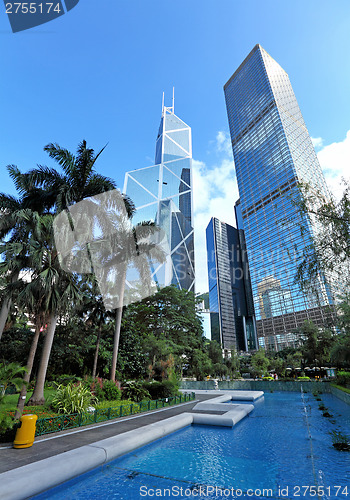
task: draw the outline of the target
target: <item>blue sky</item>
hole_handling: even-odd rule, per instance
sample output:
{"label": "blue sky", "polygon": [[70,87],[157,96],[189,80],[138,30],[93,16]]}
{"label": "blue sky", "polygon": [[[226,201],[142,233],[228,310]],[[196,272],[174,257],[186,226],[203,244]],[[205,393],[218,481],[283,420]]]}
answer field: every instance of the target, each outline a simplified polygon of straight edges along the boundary
{"label": "blue sky", "polygon": [[[166,92],[166,104],[170,105],[172,86],[175,86],[175,112],[193,128],[195,222],[198,272],[205,266],[204,230],[211,214],[233,223],[233,203],[237,196],[234,178],[234,167],[227,139],[228,128],[222,87],[255,44],[260,43],[288,73],[311,136],[315,139],[320,160],[332,187],[339,185],[339,178],[349,170],[350,131],[350,66],[349,62],[350,4],[349,0],[314,0],[286,2],[279,0],[97,0],[81,0],[76,8],[55,21],[21,33],[12,34],[4,6],[0,6],[1,127],[0,140],[1,192],[13,193],[13,187],[5,168],[9,164],[15,164],[25,171],[38,164],[52,164],[41,148],[50,141],[73,150],[84,137],[96,151],[108,142],[108,147],[99,160],[98,170],[116,180],[119,187],[123,186],[124,172],[153,164],[156,136],[160,120],[162,91]],[[204,292],[206,285],[204,276],[197,289]]]}

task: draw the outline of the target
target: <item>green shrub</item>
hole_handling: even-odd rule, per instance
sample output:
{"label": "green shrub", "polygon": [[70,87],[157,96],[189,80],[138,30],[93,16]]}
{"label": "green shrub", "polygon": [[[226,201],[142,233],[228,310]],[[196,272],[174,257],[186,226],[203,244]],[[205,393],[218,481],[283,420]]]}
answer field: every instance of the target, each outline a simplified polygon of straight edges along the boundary
{"label": "green shrub", "polygon": [[133,382],[126,382],[125,385],[122,390],[122,395],[123,399],[129,399],[137,402],[141,401],[145,399],[151,399],[151,396],[147,389],[141,382],[135,381],[131,381]]}
{"label": "green shrub", "polygon": [[26,368],[15,362],[11,363],[0,363],[0,403],[2,402],[8,389],[12,387],[15,389],[13,393],[20,389],[23,384],[23,378],[24,374],[27,370]]}
{"label": "green shrub", "polygon": [[108,401],[116,400],[120,400],[121,396],[121,391],[118,386],[117,383],[109,380],[104,380],[102,389],[103,393],[103,399],[104,399]]}
{"label": "green shrub", "polygon": [[337,384],[343,386],[350,386],[350,372],[344,371],[339,371],[337,374]]}
{"label": "green shrub", "polygon": [[96,404],[94,404],[94,407],[98,409],[104,409],[113,408],[121,406],[129,406],[134,402],[130,400],[118,400],[110,401],[104,400],[106,401],[99,402]]}
{"label": "green shrub", "polygon": [[62,385],[66,385],[80,382],[83,380],[81,378],[76,376],[77,375],[63,374],[58,376],[56,376],[54,382],[58,385],[56,386]]}
{"label": "green shrub", "polygon": [[[6,412],[3,413],[0,413],[0,443],[5,443],[13,441],[15,437],[18,421],[13,420],[13,416]],[[16,410],[13,410],[13,414],[14,412]]]}
{"label": "green shrub", "polygon": [[116,400],[120,399],[121,395],[121,391],[119,387],[119,382],[115,382],[98,377],[94,379],[90,376],[84,378],[83,385],[89,389],[98,401],[111,400]]}
{"label": "green shrub", "polygon": [[90,390],[81,383],[74,385],[71,383],[65,386],[60,384],[55,395],[52,401],[51,406],[59,413],[69,414],[72,413],[80,413],[86,411],[89,406],[93,403],[95,399]]}
{"label": "green shrub", "polygon": [[99,401],[101,401],[105,399],[105,395],[103,389],[103,379],[99,377],[94,378],[93,380],[90,376],[85,385],[84,383],[85,387],[89,388],[94,397]]}
{"label": "green shrub", "polygon": [[296,379],[300,380],[303,381],[303,380],[305,381],[309,381],[310,379],[310,377],[306,376],[301,376]]}
{"label": "green shrub", "polygon": [[170,380],[165,380],[161,382],[158,381],[146,382],[142,386],[149,392],[151,399],[155,400],[158,399],[162,399],[176,395],[178,392],[178,385]]}

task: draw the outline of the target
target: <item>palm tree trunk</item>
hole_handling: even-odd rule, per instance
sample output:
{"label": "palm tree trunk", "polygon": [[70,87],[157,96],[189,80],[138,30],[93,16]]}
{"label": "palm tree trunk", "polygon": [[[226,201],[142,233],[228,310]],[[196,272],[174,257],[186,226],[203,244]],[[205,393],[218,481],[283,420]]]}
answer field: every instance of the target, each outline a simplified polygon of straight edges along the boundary
{"label": "palm tree trunk", "polygon": [[46,376],[47,368],[53,342],[57,320],[57,315],[53,312],[52,312],[49,319],[47,332],[45,338],[37,379],[33,394],[32,395],[27,404],[30,406],[43,405],[45,402],[44,391],[44,387]]}
{"label": "palm tree trunk", "polygon": [[[7,298],[5,297],[2,304],[0,314],[0,341],[2,336],[4,328],[6,324],[12,301],[11,298]],[[19,276],[19,272],[15,271],[11,278],[11,283],[13,283],[17,281]]]}
{"label": "palm tree trunk", "polygon": [[116,369],[117,360],[119,345],[120,334],[121,324],[122,315],[123,311],[123,307],[121,306],[116,309],[116,322],[114,336],[113,352],[110,378],[114,383],[115,381]]}
{"label": "palm tree trunk", "polygon": [[101,334],[102,328],[102,324],[99,325],[99,326],[97,339],[96,344],[93,367],[92,376],[93,380],[96,377],[97,365],[99,349]]}
{"label": "palm tree trunk", "polygon": [[116,320],[114,336],[113,351],[110,378],[111,381],[115,382],[116,369],[119,344],[121,325],[122,316],[123,312],[123,305],[125,286],[126,277],[127,269],[127,264],[123,271],[121,279],[121,287],[119,301],[119,305],[116,309]]}
{"label": "palm tree trunk", "polygon": [[2,335],[8,316],[11,304],[11,299],[4,298],[1,308],[0,315],[0,341],[2,336]]}
{"label": "palm tree trunk", "polygon": [[27,391],[27,385],[29,382],[33,365],[39,339],[40,335],[40,329],[41,325],[37,324],[35,329],[35,333],[32,342],[27,362],[27,371],[25,374],[23,379],[24,383],[21,389],[14,418],[18,419],[21,417],[25,403]]}

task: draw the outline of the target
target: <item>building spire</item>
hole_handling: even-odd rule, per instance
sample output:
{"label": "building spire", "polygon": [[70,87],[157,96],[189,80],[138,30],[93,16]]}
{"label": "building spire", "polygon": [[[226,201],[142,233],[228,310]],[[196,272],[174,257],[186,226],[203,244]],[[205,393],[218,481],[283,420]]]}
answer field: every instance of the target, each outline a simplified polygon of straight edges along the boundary
{"label": "building spire", "polygon": [[162,104],[162,115],[163,117],[166,112],[174,114],[175,96],[175,89],[173,86],[172,104],[172,106],[170,107],[166,107],[164,104],[165,100],[164,99],[164,93],[163,91]]}

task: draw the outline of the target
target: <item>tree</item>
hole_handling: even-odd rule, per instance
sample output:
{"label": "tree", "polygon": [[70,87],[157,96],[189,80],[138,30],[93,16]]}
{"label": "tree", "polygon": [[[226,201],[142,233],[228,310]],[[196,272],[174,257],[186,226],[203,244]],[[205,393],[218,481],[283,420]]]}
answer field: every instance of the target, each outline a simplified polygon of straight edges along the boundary
{"label": "tree", "polygon": [[[112,180],[100,175],[95,172],[94,165],[102,150],[96,156],[93,149],[87,149],[86,140],[79,144],[76,157],[66,150],[61,148],[56,144],[49,144],[44,149],[50,157],[57,161],[63,171],[62,174],[52,168],[40,166],[25,174],[21,174],[21,180],[28,188],[27,200],[40,199],[47,209],[51,209],[52,213],[46,215],[46,229],[45,240],[40,242],[42,251],[37,247],[30,256],[35,268],[35,276],[27,290],[36,287],[41,288],[46,298],[45,305],[48,315],[48,327],[46,335],[35,389],[30,401],[33,405],[45,402],[43,391],[47,368],[57,321],[57,313],[64,303],[69,307],[73,298],[78,299],[79,295],[76,285],[76,278],[70,276],[61,269],[53,239],[52,221],[49,217],[62,211],[71,205],[84,199],[115,188],[115,184]],[[129,200],[125,198],[125,204],[129,214],[134,209]]]}
{"label": "tree", "polygon": [[337,337],[337,342],[333,346],[331,350],[331,358],[332,362],[336,364],[340,367],[350,367],[350,293],[346,292],[341,298],[338,308],[337,322],[337,326],[339,333]]}
{"label": "tree", "polygon": [[6,391],[9,386],[14,385],[18,390],[21,385],[23,381],[22,377],[26,370],[26,369],[17,363],[13,362],[8,364],[0,364],[0,402],[1,404],[5,396]]}
{"label": "tree", "polygon": [[[171,353],[174,357],[177,372],[180,376],[183,369],[187,374],[200,373],[198,366],[204,364],[209,365],[206,374],[210,373],[210,360],[205,348],[201,316],[196,307],[196,299],[193,293],[186,290],[180,290],[174,285],[160,289],[157,293],[138,302],[131,304],[125,308],[121,333],[121,339],[126,332],[132,331],[136,337],[142,339],[142,349],[146,358],[147,367],[161,361],[166,361]],[[196,349],[204,354],[195,353]]]}
{"label": "tree", "polygon": [[330,352],[335,340],[334,335],[331,331],[325,328],[319,328],[311,321],[305,321],[303,325],[299,328],[299,333],[303,342],[302,351],[304,358],[308,363],[312,363],[315,367],[323,365],[330,361]]}
{"label": "tree", "polygon": [[342,197],[338,202],[334,197],[327,200],[322,192],[307,184],[300,184],[303,195],[302,199],[297,203],[301,213],[313,221],[317,231],[312,242],[306,247],[298,267],[296,278],[303,288],[317,289],[320,274],[332,277],[332,281],[344,284],[349,283],[350,277],[350,182],[343,180],[345,187]]}
{"label": "tree", "polygon": [[223,363],[223,359],[222,350],[220,345],[216,340],[212,341],[208,344],[208,354],[211,360],[214,364],[221,364]]}
{"label": "tree", "polygon": [[112,363],[110,375],[110,380],[115,381],[116,368],[117,362],[124,299],[127,268],[131,263],[138,271],[143,284],[149,289],[151,295],[151,269],[149,263],[150,254],[152,259],[161,263],[165,261],[166,255],[156,242],[151,241],[151,237],[160,230],[154,223],[148,221],[138,224],[134,227],[128,228],[126,224],[124,232],[119,229],[111,240],[111,258],[107,264],[107,269],[111,266],[114,260],[119,258],[120,252],[124,260],[124,268],[120,274],[120,284],[118,301],[118,305],[116,309],[115,330],[114,335]]}
{"label": "tree", "polygon": [[204,377],[211,374],[212,369],[212,365],[211,361],[206,352],[200,349],[194,349],[194,350],[191,356],[191,367],[190,372],[195,376],[197,380],[204,380]]}
{"label": "tree", "polygon": [[52,224],[53,217],[50,213],[40,217],[39,229],[37,234],[38,238],[34,238],[35,233],[30,240],[18,245],[18,250],[27,254],[31,278],[29,282],[19,279],[16,285],[19,291],[18,298],[19,303],[25,304],[27,310],[35,315],[36,332],[32,344],[32,348],[28,360],[28,372],[31,370],[40,331],[43,321],[47,321],[47,327],[36,386],[28,404],[43,404],[45,400],[43,391],[47,368],[59,312],[72,305],[72,301],[77,303],[80,299],[75,277],[66,273],[61,269],[53,241]]}
{"label": "tree", "polygon": [[[42,214],[47,208],[48,204],[47,194],[41,190],[33,189],[24,174],[14,165],[9,165],[7,168],[9,174],[12,179],[19,194],[19,198],[1,193],[0,197],[0,241],[8,243],[20,243],[29,238],[33,227],[29,222],[35,220],[35,214]],[[0,340],[4,329],[11,305],[12,299],[12,287],[5,287],[6,283],[10,284],[16,281],[21,270],[26,267],[27,256],[23,254],[10,255],[8,250],[2,245],[0,251],[3,255],[6,251],[5,260],[0,264],[0,272],[2,276],[6,278],[1,299],[0,322]]]}
{"label": "tree", "polygon": [[92,378],[96,378],[99,349],[103,325],[110,319],[110,315],[104,305],[102,296],[98,288],[98,284],[95,276],[91,276],[82,286],[82,292],[84,296],[80,311],[79,311],[83,317],[86,324],[97,328],[97,334],[92,373]]}
{"label": "tree", "polygon": [[269,359],[267,358],[265,354],[265,350],[261,349],[260,348],[257,352],[252,355],[251,360],[251,364],[259,376],[266,374],[270,363]]}

